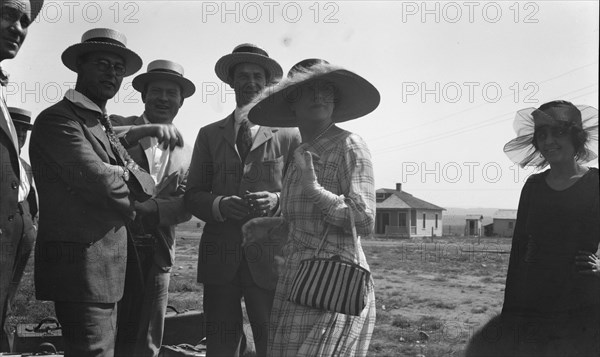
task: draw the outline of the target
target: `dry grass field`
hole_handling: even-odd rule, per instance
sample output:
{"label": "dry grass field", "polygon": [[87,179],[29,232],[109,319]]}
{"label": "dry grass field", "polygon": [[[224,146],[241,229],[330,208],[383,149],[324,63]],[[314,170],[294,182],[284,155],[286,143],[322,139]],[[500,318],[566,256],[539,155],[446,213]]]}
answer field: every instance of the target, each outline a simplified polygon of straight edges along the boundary
{"label": "dry grass field", "polygon": [[[460,238],[437,238],[418,241],[394,240],[363,240],[363,246],[375,280],[377,303],[377,322],[371,343],[369,356],[424,356],[428,357],[445,356],[461,356],[468,338],[490,318],[500,311],[502,305],[510,239],[500,238],[490,239]],[[179,230],[177,237],[177,261],[172,272],[170,290],[170,304],[180,309],[202,309],[202,287],[195,282],[199,237],[199,233]],[[17,297],[14,310],[9,318],[9,324],[36,321],[53,313],[52,303],[36,301],[33,288],[32,262],[31,260]]]}

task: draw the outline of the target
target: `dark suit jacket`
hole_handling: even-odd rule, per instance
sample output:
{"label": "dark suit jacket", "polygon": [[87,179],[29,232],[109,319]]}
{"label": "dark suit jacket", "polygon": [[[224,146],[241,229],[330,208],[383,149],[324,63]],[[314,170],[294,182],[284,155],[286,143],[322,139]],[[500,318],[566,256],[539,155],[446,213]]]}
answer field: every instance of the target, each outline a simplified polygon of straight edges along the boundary
{"label": "dark suit jacket", "polygon": [[[151,233],[157,237],[157,248],[154,259],[155,263],[166,271],[174,264],[174,250],[175,228],[177,224],[187,221],[192,217],[185,208],[183,198],[186,187],[187,175],[191,157],[191,147],[185,145],[184,148],[178,147],[171,151],[164,178],[156,186],[155,195],[152,199],[158,204],[158,221],[156,225],[143,227],[147,233]],[[145,151],[151,145],[150,138],[146,137],[128,149],[129,154],[141,167],[148,171],[149,165]],[[117,133],[126,134],[128,127],[134,125],[141,125],[145,123],[142,117],[133,116],[129,117],[111,116],[111,120]]]}
{"label": "dark suit jacket", "polygon": [[[35,275],[36,297],[41,300],[105,303],[117,302],[122,296],[124,284],[127,255],[127,236],[125,224],[135,217],[133,202],[128,185],[121,176],[107,169],[105,163],[123,166],[122,154],[113,150],[99,120],[100,114],[77,106],[67,100],[63,100],[40,113],[34,124],[29,151],[40,202],[39,228],[35,250]],[[135,179],[136,175],[144,176],[144,172],[131,172],[130,181]]]}
{"label": "dark suit jacket", "polygon": [[[253,192],[260,191],[281,192],[282,178],[288,158],[301,141],[298,129],[261,127],[256,135],[252,148],[243,164],[235,148],[234,125],[234,117],[232,113],[227,118],[211,124],[200,129],[194,148],[188,181],[188,188],[185,195],[186,206],[192,214],[206,222],[200,244],[198,268],[198,282],[210,284],[222,284],[232,280],[242,259],[241,245],[242,241],[241,225],[246,222],[228,220],[220,223],[214,219],[212,211],[213,202],[217,196],[244,195],[246,190]],[[258,260],[248,258],[248,264],[252,273],[258,271],[252,266]]]}
{"label": "dark suit jacket", "polygon": [[0,145],[0,321],[4,315],[4,304],[7,297],[9,284],[11,283],[14,261],[18,242],[21,237],[21,229],[22,221],[19,216],[18,199],[18,193],[20,178],[18,144],[13,142],[8,128],[7,121],[11,118],[5,118],[3,113],[0,109]]}

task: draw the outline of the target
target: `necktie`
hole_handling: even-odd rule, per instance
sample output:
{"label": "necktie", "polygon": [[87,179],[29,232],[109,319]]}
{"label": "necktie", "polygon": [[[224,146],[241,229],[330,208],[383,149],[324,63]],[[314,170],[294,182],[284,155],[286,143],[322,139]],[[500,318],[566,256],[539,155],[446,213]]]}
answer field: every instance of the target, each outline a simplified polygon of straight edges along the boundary
{"label": "necktie", "polygon": [[252,138],[251,131],[249,125],[248,120],[244,120],[240,123],[240,127],[237,135],[236,144],[240,157],[242,162],[245,162],[247,156],[251,148],[252,144]]}

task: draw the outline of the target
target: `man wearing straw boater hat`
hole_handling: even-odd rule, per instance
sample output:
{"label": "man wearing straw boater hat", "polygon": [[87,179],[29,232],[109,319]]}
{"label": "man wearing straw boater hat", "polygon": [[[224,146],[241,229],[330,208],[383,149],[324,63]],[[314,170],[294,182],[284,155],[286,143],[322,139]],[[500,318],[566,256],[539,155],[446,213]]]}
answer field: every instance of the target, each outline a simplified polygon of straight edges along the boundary
{"label": "man wearing straw boater hat", "polygon": [[[177,63],[166,60],[157,60],[150,63],[146,72],[133,78],[133,87],[140,92],[145,106],[144,113],[140,116],[127,117],[111,116],[112,122],[132,158],[143,168],[150,173],[156,184],[155,196],[147,201],[139,204],[138,215],[130,228],[140,256],[140,261],[145,283],[142,289],[137,289],[133,286],[126,286],[124,298],[119,304],[119,333],[116,355],[129,357],[134,356],[157,357],[161,346],[167,305],[170,271],[174,261],[175,226],[190,219],[191,215],[185,209],[183,199],[191,154],[191,148],[187,146],[182,147],[183,141],[173,122],[186,97],[190,97],[195,91],[195,85],[185,77],[183,67]],[[124,311],[130,313],[125,316],[120,313]]]}
{"label": "man wearing straw boater hat", "polygon": [[252,258],[241,247],[242,239],[241,226],[252,217],[277,215],[282,178],[288,158],[300,142],[299,134],[296,130],[254,126],[248,122],[247,117],[242,109],[266,86],[277,81],[282,76],[282,70],[278,63],[269,57],[266,51],[252,44],[243,44],[234,48],[233,52],[222,57],[216,62],[215,71],[220,79],[234,89],[237,108],[225,118],[200,129],[194,148],[185,200],[188,210],[206,223],[200,243],[198,270],[198,282],[205,284],[203,303],[207,324],[207,356],[237,356],[242,334],[242,319],[241,298],[244,297],[258,356],[264,356],[266,352],[268,325],[274,290],[269,283],[271,277],[262,276],[257,266],[258,255],[268,256],[269,252],[253,252]]}
{"label": "man wearing straw boater hat", "polygon": [[[22,204],[26,199],[28,195],[26,171],[21,164],[17,134],[6,104],[4,88],[8,83],[8,75],[0,68],[0,166],[2,173],[0,183],[0,323],[0,340],[4,340],[3,328],[5,322],[7,301],[9,288],[13,280],[13,273],[17,251],[24,229],[23,220],[28,214]],[[29,26],[34,20],[41,9],[44,1],[24,0],[0,0],[0,62],[16,57],[27,35]],[[4,348],[0,347],[0,351]]]}
{"label": "man wearing straw boater hat", "polygon": [[62,63],[77,74],[75,89],[69,89],[61,101],[43,111],[35,120],[29,152],[39,195],[41,212],[35,254],[34,274],[37,299],[54,301],[56,315],[61,325],[66,357],[113,356],[116,331],[117,305],[123,294],[128,252],[126,225],[135,218],[137,201],[147,200],[154,192],[154,183],[151,177],[137,166],[120,143],[108,118],[106,103],[117,93],[124,77],[131,75],[141,68],[142,62],[139,56],[126,47],[126,38],[122,33],[109,29],[92,29],[83,34],[81,43],[70,46],[62,54]]}

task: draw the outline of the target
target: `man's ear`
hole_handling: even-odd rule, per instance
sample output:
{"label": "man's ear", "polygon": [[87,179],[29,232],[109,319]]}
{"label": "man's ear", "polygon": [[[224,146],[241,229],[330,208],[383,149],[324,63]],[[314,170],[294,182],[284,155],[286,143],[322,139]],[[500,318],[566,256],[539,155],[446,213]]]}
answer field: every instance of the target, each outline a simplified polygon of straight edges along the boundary
{"label": "man's ear", "polygon": [[142,101],[145,105],[146,99],[146,91],[144,88],[144,90],[141,94]]}
{"label": "man's ear", "polygon": [[182,95],[181,98],[179,108],[183,107],[182,106],[184,101],[184,97]]}

